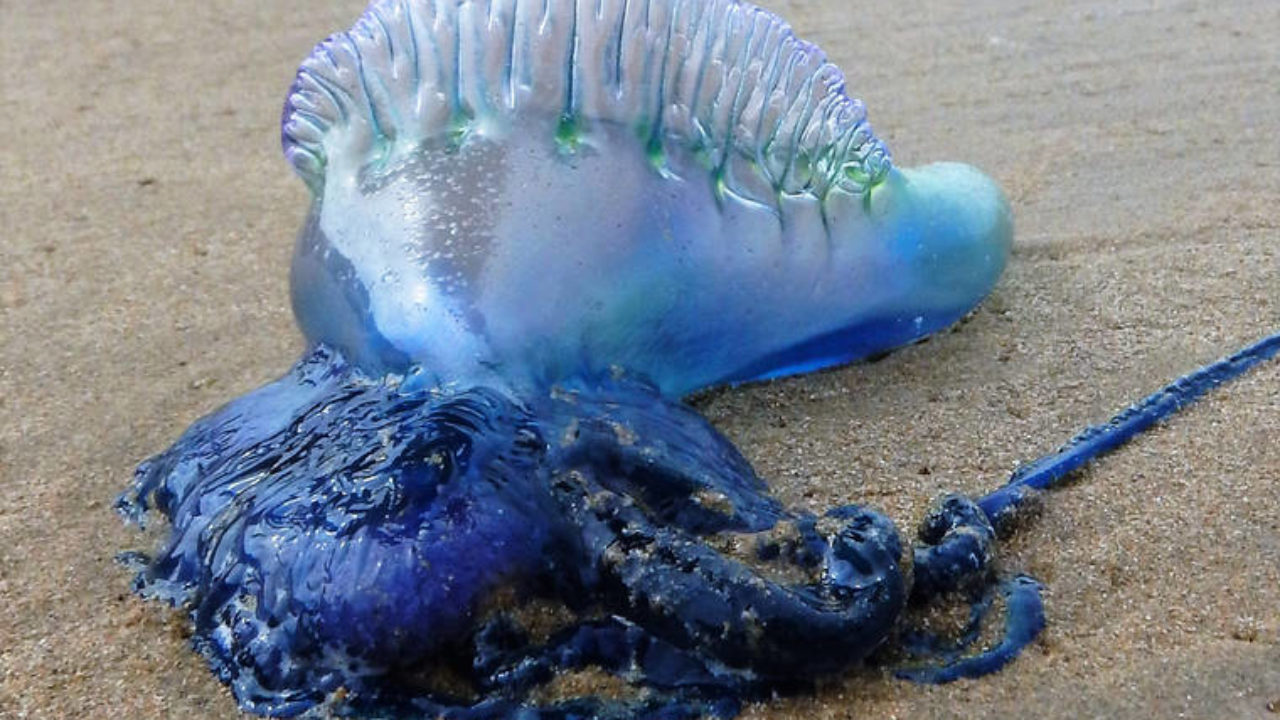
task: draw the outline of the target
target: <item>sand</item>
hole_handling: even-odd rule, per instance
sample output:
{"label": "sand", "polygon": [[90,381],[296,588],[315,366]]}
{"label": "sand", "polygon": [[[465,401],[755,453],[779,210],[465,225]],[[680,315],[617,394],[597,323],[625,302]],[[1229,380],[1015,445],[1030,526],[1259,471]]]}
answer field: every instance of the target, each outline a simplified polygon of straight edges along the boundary
{"label": "sand", "polygon": [[[857,500],[883,508],[908,527],[943,491],[991,489],[1013,468],[1166,381],[1280,326],[1280,51],[1280,4],[1270,2],[990,0],[962,3],[769,1],[840,64],[901,165],[955,158],[982,166],[1004,184],[1016,209],[1018,233],[1011,267],[992,298],[962,326],[877,363],[713,394],[698,405],[742,447],[787,503],[815,509]],[[114,553],[149,542],[117,519],[110,507],[138,461],[166,447],[195,417],[283,372],[301,349],[287,305],[286,267],[307,195],[278,155],[278,110],[297,63],[316,40],[349,24],[363,2],[24,2],[0,0],[0,318],[0,718],[221,718],[236,715],[234,702],[182,640],[182,622],[131,597]],[[1048,498],[1043,516],[1000,550],[1003,569],[1030,572],[1047,584],[1048,631],[1020,660],[996,676],[939,687],[916,687],[870,671],[851,671],[814,696],[751,707],[748,718],[1089,717],[1273,717],[1280,691],[1280,363],[1273,362],[1094,467]]]}

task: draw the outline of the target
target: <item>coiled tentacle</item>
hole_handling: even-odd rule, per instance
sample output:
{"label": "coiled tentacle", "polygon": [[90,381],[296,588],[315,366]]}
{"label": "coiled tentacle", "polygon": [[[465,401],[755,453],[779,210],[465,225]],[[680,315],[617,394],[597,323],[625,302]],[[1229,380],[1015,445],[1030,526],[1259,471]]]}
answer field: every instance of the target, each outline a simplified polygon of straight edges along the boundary
{"label": "coiled tentacle", "polygon": [[[927,654],[944,657],[945,662],[934,665],[927,664],[903,667],[895,670],[895,676],[912,681],[937,684],[950,682],[958,679],[979,677],[998,671],[1018,656],[1024,648],[1036,639],[1046,625],[1040,584],[1029,576],[1019,575],[1000,585],[1006,607],[1004,632],[1000,642],[992,649],[972,655],[961,654],[977,635],[970,635],[952,652],[939,652],[935,643],[925,642],[934,646]],[[990,603],[983,603],[978,610],[979,619]]]}
{"label": "coiled tentacle", "polygon": [[[573,524],[581,529],[587,547],[599,548],[600,587],[628,608],[628,618],[677,647],[696,647],[730,667],[767,677],[795,676],[832,671],[867,655],[884,641],[905,601],[905,586],[899,565],[901,546],[894,525],[881,515],[858,507],[839,508],[820,518],[786,512],[763,492],[764,485],[730,443],[687,407],[664,399],[651,384],[612,380],[554,394],[553,416],[568,417],[554,464],[559,470],[553,484]],[[792,580],[774,580],[786,572]]]}
{"label": "coiled tentacle", "polygon": [[[1007,526],[1022,506],[1093,460],[1121,446],[1155,424],[1182,410],[1215,388],[1238,377],[1263,362],[1280,355],[1280,332],[1265,337],[1233,354],[1183,376],[1115,415],[1108,423],[1088,427],[1056,451],[1019,468],[1002,487],[974,502],[961,496],[948,496],[926,520],[921,530],[921,544],[915,549],[912,600],[926,603],[940,595],[958,590],[976,591],[989,576],[996,530]],[[915,636],[913,646],[923,654],[944,659],[941,665],[905,667],[896,672],[900,678],[936,684],[997,671],[1036,637],[1045,624],[1040,583],[1022,574],[1001,585],[1006,605],[1006,629],[1000,645],[986,652],[966,657],[961,654],[973,640],[990,601],[982,596],[972,602],[971,623],[952,650],[943,649],[937,637]]]}
{"label": "coiled tentacle", "polygon": [[951,645],[932,633],[910,632],[906,634],[908,650],[916,655],[940,662],[910,665],[894,671],[896,676],[919,682],[942,683],[965,677],[975,677],[996,671],[1015,658],[1043,629],[1045,622],[1040,584],[1027,575],[1019,575],[999,585],[1006,607],[1004,634],[995,648],[967,656],[966,651],[979,636],[982,624],[991,606],[994,550],[996,532],[988,517],[975,502],[961,495],[948,495],[925,519],[919,533],[920,542],[914,550],[912,602],[919,604],[935,602],[948,593],[960,592],[970,597],[970,622]]}
{"label": "coiled tentacle", "polygon": [[764,573],[674,529],[649,525],[638,507],[607,491],[588,495],[592,500],[570,510],[587,535],[617,536],[602,559],[601,591],[628,607],[629,616],[652,633],[680,647],[696,646],[725,664],[765,676],[791,677],[830,672],[866,656],[886,639],[905,601],[905,590],[894,552],[898,540],[885,519],[865,511],[850,521],[829,542],[816,573],[795,583],[773,581]]}
{"label": "coiled tentacle", "polygon": [[989,566],[996,533],[987,517],[974,502],[960,495],[950,495],[944,499],[936,509],[927,516],[920,530],[921,543],[914,551],[912,597],[916,600],[923,600],[982,582],[990,571]]}

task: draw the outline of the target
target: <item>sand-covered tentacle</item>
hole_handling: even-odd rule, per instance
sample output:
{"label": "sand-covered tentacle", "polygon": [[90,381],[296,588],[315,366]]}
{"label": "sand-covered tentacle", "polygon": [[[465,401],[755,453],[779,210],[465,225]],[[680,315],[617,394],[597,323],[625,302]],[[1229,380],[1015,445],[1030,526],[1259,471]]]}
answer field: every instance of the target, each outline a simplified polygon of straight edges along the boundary
{"label": "sand-covered tentacle", "polygon": [[998,671],[1018,657],[1022,651],[1039,636],[1046,624],[1040,583],[1027,575],[1019,575],[1002,584],[1000,589],[1005,605],[1004,630],[998,642],[989,649],[968,655],[944,653],[945,660],[937,664],[914,664],[895,669],[894,674],[899,678],[921,683],[942,684],[965,678],[978,678]]}
{"label": "sand-covered tentacle", "polygon": [[[831,672],[864,659],[886,639],[906,599],[897,553],[900,547],[891,523],[875,513],[860,509],[839,515],[830,533],[818,535],[817,559],[813,564],[798,564],[778,574],[754,550],[722,552],[718,543],[704,541],[676,528],[651,524],[641,504],[601,488],[580,474],[558,477],[557,491],[590,545],[608,545],[599,559],[601,596],[626,607],[625,616],[654,635],[679,648],[696,649],[751,678],[785,680]],[[741,536],[746,549],[761,544],[763,533]],[[602,540],[617,535],[617,543]]]}
{"label": "sand-covered tentacle", "polygon": [[665,398],[656,386],[637,378],[608,376],[572,380],[555,387],[538,413],[548,421],[553,465],[561,472],[573,471],[587,473],[609,491],[632,497],[644,505],[652,523],[674,526],[694,535],[709,535],[722,532],[754,532],[766,530],[788,515],[738,450],[703,417],[684,404]]}

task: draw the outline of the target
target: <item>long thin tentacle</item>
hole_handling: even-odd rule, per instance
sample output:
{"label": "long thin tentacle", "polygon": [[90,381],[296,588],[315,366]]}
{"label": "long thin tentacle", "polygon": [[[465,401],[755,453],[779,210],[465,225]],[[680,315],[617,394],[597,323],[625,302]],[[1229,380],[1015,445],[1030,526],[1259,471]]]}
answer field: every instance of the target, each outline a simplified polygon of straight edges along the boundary
{"label": "long thin tentacle", "polygon": [[[1119,413],[1106,423],[1088,427],[1059,449],[1015,471],[1005,485],[974,503],[960,496],[948,496],[926,522],[915,555],[915,579],[911,599],[924,603],[946,592],[972,586],[990,577],[991,547],[996,529],[1032,496],[1061,482],[1068,474],[1124,444],[1152,426],[1195,402],[1212,390],[1280,354],[1280,331],[1264,338],[1227,357],[1189,373]],[[1006,633],[1000,644],[988,652],[962,658],[950,657],[943,664],[903,668],[896,673],[900,677],[920,682],[939,683],[991,673],[1004,666],[1035,638],[1045,624],[1039,584],[1023,575],[1006,585]],[[975,603],[973,613],[977,619],[986,611]]]}
{"label": "long thin tentacle", "polygon": [[1005,632],[999,644],[988,651],[951,660],[943,664],[905,667],[894,671],[897,677],[917,682],[939,684],[963,678],[979,677],[998,671],[1014,659],[1029,644],[1034,640],[1045,626],[1045,620],[1039,583],[1028,576],[1020,575],[1005,584],[1002,590],[1005,597],[1006,609]]}
{"label": "long thin tentacle", "polygon": [[1050,489],[1069,474],[1095,459],[1119,447],[1150,427],[1188,406],[1215,388],[1238,377],[1260,364],[1280,354],[1280,332],[1276,332],[1227,357],[1187,374],[1119,413],[1106,423],[1089,427],[1056,451],[1022,467],[1013,473],[1006,485],[979,500],[978,504],[996,526],[1037,490]]}

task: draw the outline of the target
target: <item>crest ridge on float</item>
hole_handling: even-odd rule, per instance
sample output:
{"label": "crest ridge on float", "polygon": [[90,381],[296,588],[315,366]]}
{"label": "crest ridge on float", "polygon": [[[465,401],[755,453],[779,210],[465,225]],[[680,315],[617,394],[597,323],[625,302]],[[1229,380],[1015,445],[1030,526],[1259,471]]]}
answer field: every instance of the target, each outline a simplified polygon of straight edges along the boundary
{"label": "crest ridge on float", "polygon": [[427,144],[446,150],[474,133],[497,137],[509,132],[538,132],[572,150],[601,124],[630,128],[660,172],[668,152],[691,152],[723,191],[774,207],[782,195],[807,194],[822,198],[834,187],[859,195],[884,178],[890,167],[889,152],[870,130],[862,102],[845,95],[843,75],[817,47],[796,38],[788,25],[771,12],[734,0],[376,0],[349,32],[336,34],[319,44],[302,64],[284,107],[282,136],[286,157],[315,193],[334,172],[350,178],[392,162]]}

